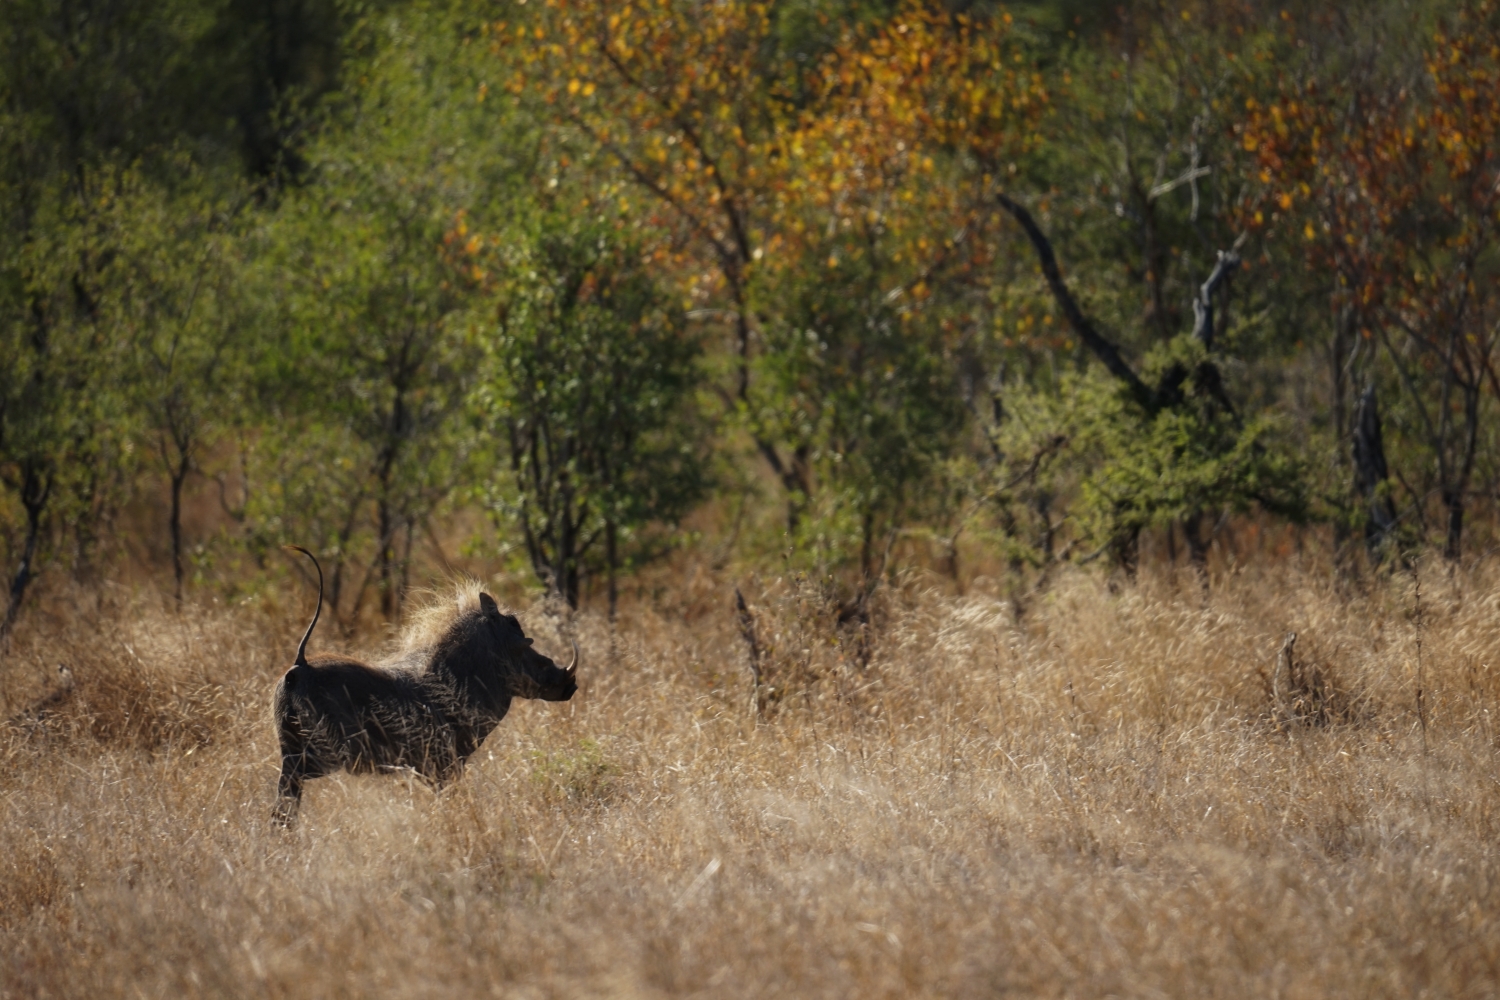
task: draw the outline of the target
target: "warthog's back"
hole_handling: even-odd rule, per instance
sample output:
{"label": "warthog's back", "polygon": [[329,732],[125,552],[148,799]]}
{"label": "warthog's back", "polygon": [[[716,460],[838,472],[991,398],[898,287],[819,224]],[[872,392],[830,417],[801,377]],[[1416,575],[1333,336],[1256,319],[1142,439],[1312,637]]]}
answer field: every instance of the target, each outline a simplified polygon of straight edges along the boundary
{"label": "warthog's back", "polygon": [[312,777],[342,769],[359,772],[390,768],[411,768],[432,781],[446,781],[500,718],[476,719],[441,679],[409,669],[381,669],[346,657],[312,657],[305,666],[295,667],[285,674],[274,692],[274,712],[285,745],[303,759],[303,775]]}

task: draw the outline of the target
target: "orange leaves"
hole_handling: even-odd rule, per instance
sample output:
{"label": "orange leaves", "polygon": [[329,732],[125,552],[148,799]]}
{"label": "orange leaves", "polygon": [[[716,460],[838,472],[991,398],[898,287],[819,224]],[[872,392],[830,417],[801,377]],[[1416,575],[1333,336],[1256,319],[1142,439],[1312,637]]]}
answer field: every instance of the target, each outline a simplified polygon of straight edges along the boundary
{"label": "orange leaves", "polygon": [[[865,224],[878,217],[885,239],[900,241],[938,226],[962,227],[968,210],[958,177],[939,177],[941,164],[952,163],[954,150],[977,159],[981,174],[994,174],[1036,145],[1038,119],[1045,113],[1047,94],[1038,77],[1015,67],[1008,35],[1008,21],[950,17],[944,12],[912,4],[887,23],[862,32],[849,31],[824,61],[817,110],[800,118],[797,131],[810,187],[838,195],[818,199],[841,225]],[[904,251],[893,247],[891,255],[916,263],[931,257],[915,242]]]}
{"label": "orange leaves", "polygon": [[[1336,298],[1419,341],[1430,343],[1492,306],[1500,244],[1500,24],[1494,2],[1472,0],[1428,44],[1425,80],[1394,82],[1371,78],[1325,81],[1322,86],[1283,84],[1279,98],[1263,105],[1247,100],[1239,139],[1259,175],[1259,187],[1244,209],[1247,218],[1272,214],[1271,225],[1282,224],[1311,267],[1338,275]],[[1489,280],[1473,283],[1477,269]]]}
{"label": "orange leaves", "polygon": [[681,154],[712,162],[747,138],[739,111],[774,113],[776,106],[766,91],[773,76],[755,64],[770,28],[761,4],[719,4],[700,10],[668,1],[645,4],[616,4],[593,0],[554,0],[538,17],[535,28],[550,44],[542,47],[541,70],[527,90],[536,97],[560,106],[559,124],[581,129],[588,140],[608,149],[643,181],[661,185],[676,171]]}
{"label": "orange leaves", "polygon": [[[493,31],[512,72],[506,88],[552,119],[551,143],[589,152],[578,160],[607,168],[608,184],[631,184],[648,196],[631,202],[610,197],[611,206],[635,205],[637,225],[666,225],[670,242],[688,249],[680,278],[693,296],[728,293],[738,314],[747,283],[813,263],[848,276],[867,266],[898,272],[874,278],[886,288],[912,288],[924,272],[958,253],[953,236],[975,226],[975,191],[1015,172],[1015,163],[1039,145],[1051,98],[1041,77],[1025,63],[1010,37],[1010,18],[952,17],[940,7],[909,3],[885,21],[849,27],[819,60],[807,62],[785,48],[766,4],[735,0],[701,4],[679,0],[552,0],[520,8],[526,23]],[[963,254],[983,253],[972,237]]]}
{"label": "orange leaves", "polygon": [[1010,47],[1008,20],[982,22],[969,18],[952,19],[940,11],[912,6],[868,38],[850,37],[833,57],[843,69],[855,64],[863,71],[850,82],[842,75],[848,98],[868,116],[883,119],[882,126],[898,125],[914,141],[966,148],[991,163],[1008,159],[1026,147],[1035,121],[1045,108],[1048,96],[1038,77],[1016,67]]}

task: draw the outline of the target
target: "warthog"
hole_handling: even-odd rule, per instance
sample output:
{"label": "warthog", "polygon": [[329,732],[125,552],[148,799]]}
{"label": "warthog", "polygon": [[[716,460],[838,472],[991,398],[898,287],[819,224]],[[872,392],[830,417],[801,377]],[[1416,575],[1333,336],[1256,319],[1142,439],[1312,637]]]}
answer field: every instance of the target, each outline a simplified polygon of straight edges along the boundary
{"label": "warthog", "polygon": [[274,820],[283,827],[295,823],[304,781],[344,769],[353,772],[410,770],[437,788],[461,775],[464,763],[505,716],[514,697],[567,701],[576,691],[577,647],[567,670],[533,649],[515,616],[503,614],[489,594],[478,594],[478,607],[459,611],[444,622],[432,641],[389,667],[375,667],[341,655],[306,657],[306,646],[321,613],[324,580],[315,556],[299,546],[289,546],[311,557],[319,572],[319,605],[298,649],[294,664],[275,686],[273,707],[282,758]]}

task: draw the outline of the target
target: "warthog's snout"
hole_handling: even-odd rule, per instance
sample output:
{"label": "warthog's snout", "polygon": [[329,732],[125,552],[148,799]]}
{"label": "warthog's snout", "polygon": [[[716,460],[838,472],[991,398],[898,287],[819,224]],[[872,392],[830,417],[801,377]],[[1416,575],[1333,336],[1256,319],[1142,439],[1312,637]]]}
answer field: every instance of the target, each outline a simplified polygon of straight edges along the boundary
{"label": "warthog's snout", "polygon": [[559,668],[553,660],[541,654],[535,654],[535,663],[526,670],[530,691],[524,694],[517,692],[520,696],[550,701],[567,701],[577,692],[576,674],[578,653],[576,642],[573,646],[573,660],[567,668]]}

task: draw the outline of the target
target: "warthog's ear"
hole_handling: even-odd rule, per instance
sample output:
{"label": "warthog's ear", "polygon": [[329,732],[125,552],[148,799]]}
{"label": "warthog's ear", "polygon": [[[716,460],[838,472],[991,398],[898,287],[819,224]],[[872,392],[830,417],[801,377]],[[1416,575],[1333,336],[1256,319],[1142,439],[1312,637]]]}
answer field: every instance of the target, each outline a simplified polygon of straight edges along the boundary
{"label": "warthog's ear", "polygon": [[486,593],[481,592],[479,595],[479,601],[482,612],[487,615],[500,615],[496,601],[491,596]]}

